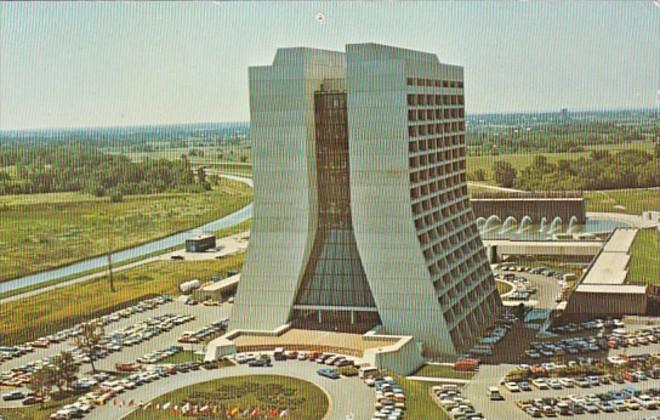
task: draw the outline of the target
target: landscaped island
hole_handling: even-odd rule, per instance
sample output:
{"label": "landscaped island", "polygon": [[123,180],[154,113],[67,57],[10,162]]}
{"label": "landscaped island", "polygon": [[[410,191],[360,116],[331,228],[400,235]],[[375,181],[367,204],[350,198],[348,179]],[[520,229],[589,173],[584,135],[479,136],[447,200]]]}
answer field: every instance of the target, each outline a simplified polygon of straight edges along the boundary
{"label": "landscaped island", "polygon": [[[219,379],[185,387],[164,395],[152,401],[148,408],[134,412],[126,418],[130,420],[163,419],[179,419],[184,412],[191,416],[193,412],[200,416],[224,418],[231,417],[247,412],[247,417],[264,418],[278,418],[284,411],[287,419],[322,419],[328,411],[329,402],[323,391],[313,384],[296,378],[271,375],[250,375],[237,377]],[[200,408],[205,411],[200,413]]]}

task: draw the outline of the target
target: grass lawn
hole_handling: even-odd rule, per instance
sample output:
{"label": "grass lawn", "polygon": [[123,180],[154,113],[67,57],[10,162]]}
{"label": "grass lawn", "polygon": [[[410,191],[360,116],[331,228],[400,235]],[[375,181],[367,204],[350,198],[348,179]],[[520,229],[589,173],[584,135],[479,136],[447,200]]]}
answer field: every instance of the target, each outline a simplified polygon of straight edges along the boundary
{"label": "grass lawn", "polygon": [[204,357],[200,355],[195,355],[194,351],[190,350],[185,350],[174,355],[168,357],[160,361],[159,363],[166,364],[176,364],[189,362],[196,361],[203,361]]}
{"label": "grass lawn", "polygon": [[589,157],[593,150],[607,150],[613,153],[623,150],[640,150],[653,153],[653,142],[634,142],[622,144],[595,146],[588,146],[584,152],[560,153],[517,153],[503,154],[495,156],[467,156],[467,172],[473,172],[479,169],[483,169],[486,174],[486,183],[494,183],[492,172],[492,166],[495,161],[505,161],[511,163],[514,168],[519,172],[526,167],[531,165],[535,157],[539,155],[544,155],[547,159],[549,163],[555,163],[560,160],[572,160],[584,157]]}
{"label": "grass lawn", "polygon": [[496,280],[496,288],[500,295],[503,295],[507,293],[512,290],[512,286],[511,286],[507,283],[505,283],[501,281]]}
{"label": "grass lawn", "polygon": [[229,236],[248,231],[251,229],[252,223],[252,219],[249,219],[231,227],[219,230],[215,232],[216,238],[220,238]]}
{"label": "grass lawn", "polygon": [[52,400],[45,402],[43,408],[39,405],[10,409],[4,408],[0,408],[0,418],[4,418],[6,420],[47,420],[54,411],[65,405],[73,403],[77,400],[78,396],[71,396],[57,400]]}
{"label": "grass lawn", "polygon": [[449,420],[450,418],[433,400],[430,394],[430,388],[438,384],[434,383],[421,382],[408,380],[403,377],[388,372],[388,375],[393,377],[402,387],[406,396],[406,413],[405,417],[409,419],[424,419]]}
{"label": "grass lawn", "polygon": [[116,292],[110,292],[106,276],[83,283],[64,287],[21,300],[7,303],[0,306],[0,345],[19,344],[72,326],[79,322],[93,318],[130,305],[146,298],[162,294],[178,294],[178,284],[196,277],[202,281],[210,279],[212,275],[232,269],[240,269],[243,262],[243,253],[218,260],[188,261],[157,261],[114,274]]}
{"label": "grass lawn", "polygon": [[248,177],[252,177],[252,166],[250,163],[230,162],[220,162],[205,161],[201,162],[195,162],[201,164],[215,170],[225,173],[235,175]]}
{"label": "grass lawn", "polygon": [[651,190],[647,189],[639,189],[635,190],[615,190],[593,191],[584,193],[586,210],[593,212],[615,212],[639,215],[646,210],[651,210],[660,211],[660,189]]}
{"label": "grass lawn", "polygon": [[251,407],[260,407],[264,409],[289,409],[289,416],[285,418],[296,419],[321,419],[328,412],[329,402],[323,391],[311,383],[295,378],[271,375],[250,375],[246,376],[219,379],[186,387],[164,395],[152,401],[152,405],[147,410],[138,410],[125,418],[131,420],[173,419],[181,417],[173,415],[171,411],[164,411],[156,410],[155,405],[169,402],[173,405],[180,406],[186,402],[202,406],[212,402],[217,404],[225,409],[238,408],[242,411]]}
{"label": "grass lawn", "polygon": [[474,376],[475,372],[457,371],[451,366],[437,365],[426,364],[412,375],[415,376],[420,376],[440,378],[464,379],[469,380]]}
{"label": "grass lawn", "polygon": [[248,204],[252,197],[252,189],[243,183],[224,179],[215,190],[203,193],[173,193],[131,196],[124,197],[123,203],[110,203],[107,198],[99,198],[79,193],[65,193],[0,196],[0,250],[0,281],[56,267],[79,260],[106,253],[109,248],[116,250],[132,246],[192,228],[230,213]]}
{"label": "grass lawn", "polygon": [[632,245],[631,256],[627,281],[634,284],[660,284],[660,233],[655,229],[639,230]]}

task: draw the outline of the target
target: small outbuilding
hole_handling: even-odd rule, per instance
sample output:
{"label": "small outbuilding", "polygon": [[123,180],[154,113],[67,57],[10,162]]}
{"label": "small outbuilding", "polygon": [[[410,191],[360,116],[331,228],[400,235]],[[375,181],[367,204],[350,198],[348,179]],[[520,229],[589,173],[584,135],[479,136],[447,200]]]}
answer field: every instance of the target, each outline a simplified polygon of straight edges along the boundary
{"label": "small outbuilding", "polygon": [[215,235],[204,235],[188,239],[185,242],[185,247],[187,252],[204,252],[208,250],[216,247],[216,239]]}

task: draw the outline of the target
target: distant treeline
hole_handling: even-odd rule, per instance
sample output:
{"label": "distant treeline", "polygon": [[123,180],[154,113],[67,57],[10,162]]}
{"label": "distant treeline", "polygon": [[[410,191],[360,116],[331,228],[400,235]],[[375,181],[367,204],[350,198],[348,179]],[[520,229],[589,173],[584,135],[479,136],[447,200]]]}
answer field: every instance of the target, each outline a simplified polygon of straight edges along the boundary
{"label": "distant treeline", "polygon": [[82,191],[99,196],[109,196],[115,199],[124,195],[156,193],[170,191],[201,191],[211,188],[204,176],[196,177],[187,159],[174,161],[149,159],[139,162],[133,162],[126,156],[104,153],[97,147],[82,142],[60,141],[26,144],[13,143],[0,146],[0,195],[38,193]]}
{"label": "distant treeline", "polygon": [[500,154],[533,152],[560,153],[581,152],[586,150],[588,146],[628,144],[632,142],[653,141],[660,136],[657,110],[627,110],[629,111],[555,113],[488,115],[473,115],[467,117],[466,141],[470,155],[485,155],[496,156]]}
{"label": "distant treeline", "polygon": [[514,187],[529,191],[570,190],[591,190],[656,187],[660,186],[660,144],[657,143],[653,154],[637,150],[625,150],[614,154],[604,150],[594,151],[589,156],[571,160],[560,160],[555,163],[548,162],[547,158],[542,155],[536,156],[533,163],[518,173],[509,162],[501,161],[494,162],[493,169],[494,180],[502,187]]}

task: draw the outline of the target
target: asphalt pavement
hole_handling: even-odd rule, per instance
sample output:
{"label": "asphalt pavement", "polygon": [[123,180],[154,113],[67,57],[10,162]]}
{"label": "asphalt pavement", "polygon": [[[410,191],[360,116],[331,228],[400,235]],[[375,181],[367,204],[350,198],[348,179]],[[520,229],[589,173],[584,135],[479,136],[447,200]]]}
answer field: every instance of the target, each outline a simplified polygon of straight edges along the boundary
{"label": "asphalt pavement", "polygon": [[[271,368],[251,368],[246,365],[240,365],[211,370],[202,370],[179,374],[142,386],[134,390],[126,392],[116,397],[125,402],[132,400],[137,404],[146,403],[162,395],[183,387],[211,380],[236,376],[253,375],[281,375],[293,377],[308,381],[316,385],[326,392],[330,400],[330,410],[325,419],[332,420],[345,420],[351,418],[356,420],[371,419],[374,410],[375,398],[374,390],[365,385],[363,381],[356,377],[334,380],[319,376],[316,372],[321,366],[313,362],[307,361],[290,361],[274,362]],[[118,419],[140,408],[135,405],[131,407],[110,404],[95,408],[86,418],[92,420]]]}
{"label": "asphalt pavement", "polygon": [[[112,353],[106,358],[95,363],[96,369],[114,369],[114,365],[119,362],[134,362],[138,357],[155,350],[161,350],[173,345],[182,345],[176,342],[183,331],[193,331],[209,325],[213,322],[229,316],[231,312],[232,304],[225,303],[218,306],[208,306],[200,305],[190,306],[176,300],[146,311],[106,325],[105,329],[106,333],[123,328],[162,314],[171,313],[178,315],[194,315],[195,319],[187,323],[176,326],[169,331],[131,347],[122,347],[121,351]],[[18,358],[0,363],[0,371],[5,371],[48,356],[54,356],[74,345],[72,339],[67,342],[63,342],[52,345],[45,349],[35,348],[35,351]],[[183,347],[192,350],[205,350],[205,344],[188,344]],[[81,368],[81,374],[91,369],[89,364],[83,364]]]}

